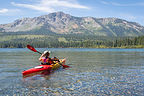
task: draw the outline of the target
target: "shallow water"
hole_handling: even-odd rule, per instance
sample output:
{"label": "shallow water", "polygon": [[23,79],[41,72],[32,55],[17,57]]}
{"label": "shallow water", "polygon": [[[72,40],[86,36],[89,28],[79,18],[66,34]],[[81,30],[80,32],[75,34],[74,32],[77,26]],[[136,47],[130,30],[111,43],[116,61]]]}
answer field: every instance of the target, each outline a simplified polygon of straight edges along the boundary
{"label": "shallow water", "polygon": [[[59,58],[67,58],[66,65],[72,66],[71,68],[63,69],[61,68],[53,73],[49,75],[40,75],[40,74],[25,78],[24,79],[21,73],[22,71],[36,66],[40,64],[38,60],[40,55],[31,51],[27,49],[5,49],[1,48],[0,51],[0,95],[3,96],[31,96],[69,96],[99,96],[110,95],[114,96],[119,95],[119,96],[123,95],[128,96],[143,96],[144,94],[144,56],[144,49],[92,49],[62,48],[52,48],[47,50],[52,50],[51,57],[56,56]],[[43,49],[36,49],[42,52],[47,49],[41,48]]]}

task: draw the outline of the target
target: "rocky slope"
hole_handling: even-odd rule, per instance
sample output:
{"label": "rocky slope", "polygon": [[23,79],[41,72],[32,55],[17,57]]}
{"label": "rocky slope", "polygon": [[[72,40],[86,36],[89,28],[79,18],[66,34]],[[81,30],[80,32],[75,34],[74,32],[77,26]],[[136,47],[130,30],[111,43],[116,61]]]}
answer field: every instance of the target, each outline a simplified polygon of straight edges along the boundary
{"label": "rocky slope", "polygon": [[38,30],[36,31],[42,32],[42,30],[45,30],[59,34],[89,34],[99,36],[113,36],[117,37],[130,36],[139,36],[144,35],[144,27],[139,24],[134,22],[130,22],[122,19],[114,18],[103,18],[85,17],[75,17],[68,14],[66,14],[62,12],[56,12],[54,13],[50,13],[50,14],[38,17],[30,18],[25,18],[19,19],[13,22],[14,23],[5,24],[1,24],[0,27],[0,32],[27,32]]}

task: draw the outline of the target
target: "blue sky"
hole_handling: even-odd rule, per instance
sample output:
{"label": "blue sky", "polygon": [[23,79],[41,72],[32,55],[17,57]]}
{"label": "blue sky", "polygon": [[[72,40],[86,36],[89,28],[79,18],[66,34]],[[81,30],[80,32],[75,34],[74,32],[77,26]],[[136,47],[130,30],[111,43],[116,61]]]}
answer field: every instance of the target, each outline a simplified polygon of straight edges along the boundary
{"label": "blue sky", "polygon": [[17,19],[28,17],[35,17],[48,14],[53,12],[62,11],[66,13],[74,16],[83,17],[89,16],[94,17],[100,18],[107,17],[114,17],[127,20],[129,21],[136,22],[144,26],[144,0],[1,0],[0,3],[0,24],[3,24],[12,22]]}

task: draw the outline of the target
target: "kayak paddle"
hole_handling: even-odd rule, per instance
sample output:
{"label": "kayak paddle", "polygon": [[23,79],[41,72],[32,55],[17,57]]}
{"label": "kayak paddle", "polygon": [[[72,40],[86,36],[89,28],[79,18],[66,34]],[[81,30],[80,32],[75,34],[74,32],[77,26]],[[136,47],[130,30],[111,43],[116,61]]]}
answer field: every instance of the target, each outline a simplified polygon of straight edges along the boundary
{"label": "kayak paddle", "polygon": [[[27,45],[27,48],[34,52],[36,52],[40,54],[42,54],[42,53],[38,51],[33,47],[31,45]],[[63,68],[67,68],[70,67],[70,66],[59,63],[59,64],[63,66]]]}
{"label": "kayak paddle", "polygon": [[27,45],[27,48],[34,52],[38,52],[36,53],[42,54],[42,53],[38,51],[33,47],[29,45]]}
{"label": "kayak paddle", "polygon": [[59,64],[63,66],[63,68],[69,68],[70,66],[59,63]]}

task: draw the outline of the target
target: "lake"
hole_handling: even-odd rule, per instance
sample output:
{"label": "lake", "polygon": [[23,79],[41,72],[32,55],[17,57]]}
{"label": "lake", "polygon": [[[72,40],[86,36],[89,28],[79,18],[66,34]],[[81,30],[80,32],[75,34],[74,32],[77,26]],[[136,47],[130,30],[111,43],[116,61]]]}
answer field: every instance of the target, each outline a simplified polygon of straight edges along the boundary
{"label": "lake", "polygon": [[59,58],[67,58],[66,64],[72,67],[65,69],[61,69],[57,70],[49,75],[36,75],[29,77],[23,78],[21,71],[34,67],[40,64],[38,60],[40,55],[29,50],[24,48],[19,49],[17,48],[9,49],[11,48],[1,48],[0,51],[0,96],[106,96],[110,95],[115,96],[119,95],[120,96],[144,96],[144,49],[98,49],[76,48],[48,48],[50,49],[42,48],[37,48],[41,53],[45,50],[50,50],[51,52],[50,57],[56,56]]}

